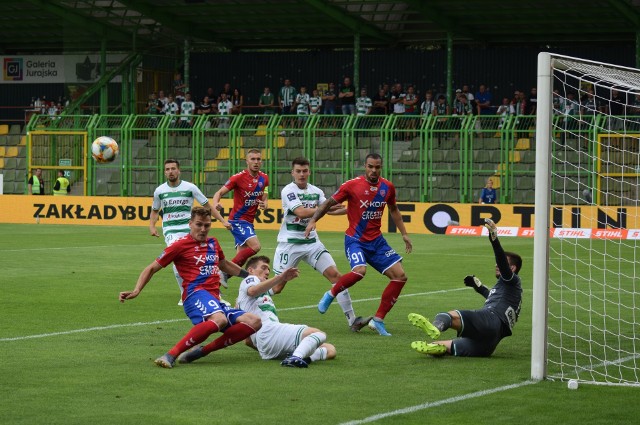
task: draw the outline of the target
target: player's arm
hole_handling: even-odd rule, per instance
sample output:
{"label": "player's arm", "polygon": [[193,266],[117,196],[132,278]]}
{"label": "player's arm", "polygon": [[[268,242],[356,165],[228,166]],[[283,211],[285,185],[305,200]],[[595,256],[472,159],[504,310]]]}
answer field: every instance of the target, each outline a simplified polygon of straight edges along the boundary
{"label": "player's arm", "polygon": [[225,259],[221,259],[219,263],[219,269],[231,276],[238,276],[242,278],[245,278],[249,276],[249,273],[244,269],[231,261]]}
{"label": "player's arm", "polygon": [[323,217],[332,207],[339,203],[332,197],[324,202],[318,207],[309,221],[304,234],[305,238],[308,237],[311,232],[315,227],[315,223]]}
{"label": "player's arm", "polygon": [[327,213],[327,215],[343,215],[347,214],[347,208],[342,204],[336,204],[331,207]]}
{"label": "player's arm", "polygon": [[[252,297],[257,297],[267,292],[276,286],[284,284],[289,281],[294,279],[299,276],[299,272],[298,268],[288,268],[282,273],[272,278],[266,280],[256,285],[250,286],[247,290],[247,294]],[[280,292],[282,289],[280,287]]]}
{"label": "player's arm", "polygon": [[500,272],[500,274],[505,281],[509,281],[513,278],[514,274],[509,264],[508,259],[501,245],[497,236],[497,228],[494,222],[490,219],[485,219],[485,226],[489,231],[489,239],[493,248],[497,266]]}
{"label": "player's arm", "polygon": [[222,208],[220,201],[223,196],[230,192],[230,189],[223,185],[214,195],[212,199],[210,207],[211,209],[212,216],[219,221],[223,226],[229,230],[231,229],[231,224],[226,220],[222,217],[220,211]]}
{"label": "player's arm", "polygon": [[268,208],[268,192],[267,187],[264,188],[263,194],[261,198],[258,202],[258,205],[260,209],[264,210]]}
{"label": "player's arm", "polygon": [[485,299],[488,298],[490,292],[488,288],[482,284],[482,282],[474,275],[467,275],[464,279],[465,286],[471,287],[478,293],[482,295]]}
{"label": "player's arm", "polygon": [[153,210],[153,208],[150,214],[149,224],[149,228],[150,234],[152,236],[158,237],[160,236],[157,230],[156,225],[159,218],[159,210]]}
{"label": "player's arm", "polygon": [[133,291],[124,291],[119,294],[119,299],[123,304],[125,300],[136,298],[143,289],[151,279],[153,275],[157,272],[162,269],[162,266],[155,260],[143,270],[140,275]]}
{"label": "player's arm", "polygon": [[412,253],[412,243],[408,235],[403,221],[402,216],[396,204],[388,204],[390,214],[393,221],[397,228],[400,232],[405,243],[406,253]]}

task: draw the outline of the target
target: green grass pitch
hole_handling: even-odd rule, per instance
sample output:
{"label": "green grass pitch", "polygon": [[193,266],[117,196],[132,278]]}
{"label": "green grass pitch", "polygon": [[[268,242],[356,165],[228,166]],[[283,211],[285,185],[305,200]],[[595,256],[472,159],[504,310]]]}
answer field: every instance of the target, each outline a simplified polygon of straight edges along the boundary
{"label": "green grass pitch", "polygon": [[[276,361],[262,361],[256,352],[241,344],[218,352],[192,365],[179,365],[170,371],[156,367],[152,361],[176,343],[191,326],[178,305],[178,290],[171,270],[160,271],[137,299],[121,305],[117,300],[119,291],[132,289],[141,270],[163,250],[163,240],[150,237],[146,228],[2,224],[0,228],[1,305],[0,310],[0,424],[340,424],[349,423],[406,424],[444,423],[593,424],[633,423],[640,412],[638,388],[584,385],[572,392],[561,382],[529,383],[531,319],[532,239],[502,238],[505,249],[521,253],[525,262],[521,274],[525,291],[522,313],[513,336],[504,340],[491,359],[436,358],[420,355],[409,348],[410,342],[423,337],[406,319],[409,312],[419,312],[431,318],[435,313],[455,308],[478,308],[483,298],[461,283],[465,274],[475,274],[488,285],[493,285],[494,258],[486,238],[413,235],[414,252],[403,257],[409,280],[400,299],[385,321],[392,337],[384,338],[367,329],[355,334],[349,331],[337,303],[321,316],[315,306],[328,285],[321,276],[303,263],[301,277],[290,283],[276,301],[282,321],[307,324],[324,330],[338,351],[337,360],[312,364],[309,369],[284,369]],[[358,315],[374,314],[387,279],[370,270],[365,278],[350,290]],[[340,233],[324,233],[320,236],[335,258],[341,271],[347,270]],[[264,255],[273,256],[276,231],[259,231]],[[232,239],[226,231],[213,230],[228,255],[232,253]],[[391,245],[399,250],[404,246],[398,234],[386,235]],[[238,280],[233,278],[224,298],[234,299]],[[452,330],[443,336],[454,337]]]}

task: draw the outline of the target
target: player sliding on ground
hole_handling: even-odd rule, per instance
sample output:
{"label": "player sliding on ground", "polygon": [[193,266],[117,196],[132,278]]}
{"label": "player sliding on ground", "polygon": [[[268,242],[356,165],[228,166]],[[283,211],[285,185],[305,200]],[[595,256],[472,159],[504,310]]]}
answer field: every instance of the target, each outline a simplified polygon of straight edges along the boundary
{"label": "player sliding on ground", "polygon": [[227,260],[217,240],[207,236],[212,224],[211,211],[203,207],[194,207],[191,212],[191,218],[189,222],[190,233],[167,247],[162,254],[142,271],[133,290],[121,292],[119,296],[120,303],[136,298],[155,274],[173,261],[181,278],[183,290],[182,299],[185,313],[194,325],[188,333],[172,348],[165,354],[154,361],[157,365],[166,368],[172,368],[177,357],[182,353],[203,342],[212,334],[222,332],[221,336],[198,350],[200,357],[227,347],[245,339],[260,329],[261,322],[259,317],[241,310],[228,307],[219,300],[219,274],[220,270],[234,276],[247,277],[248,273],[232,262]]}
{"label": "player sliding on ground", "polygon": [[[454,310],[447,313],[437,313],[432,324],[420,314],[410,313],[408,319],[415,326],[421,329],[434,341],[430,343],[425,341],[413,341],[410,346],[418,352],[437,356],[448,354],[457,356],[480,357],[490,356],[503,338],[511,335],[520,312],[522,297],[521,281],[518,275],[522,265],[522,258],[517,254],[504,251],[497,237],[497,227],[491,219],[485,219],[485,225],[489,231],[489,238],[495,255],[496,263],[495,274],[498,281],[490,291],[473,275],[465,276],[464,281],[465,285],[471,287],[486,299],[484,306],[477,310]],[[440,334],[450,328],[456,329],[458,337],[452,340],[439,341]]]}
{"label": "player sliding on ground", "polygon": [[263,325],[260,330],[245,341],[247,345],[257,350],[263,360],[282,359],[281,366],[305,368],[312,362],[333,359],[336,355],[336,348],[331,344],[326,343],[326,334],[318,329],[303,325],[283,323],[280,322],[272,296],[280,293],[288,281],[292,280],[298,276],[299,272],[297,268],[287,268],[273,278],[269,279],[270,270],[268,257],[262,256],[251,257],[245,268],[251,274],[241,282],[237,302],[238,308],[256,315],[261,318]]}

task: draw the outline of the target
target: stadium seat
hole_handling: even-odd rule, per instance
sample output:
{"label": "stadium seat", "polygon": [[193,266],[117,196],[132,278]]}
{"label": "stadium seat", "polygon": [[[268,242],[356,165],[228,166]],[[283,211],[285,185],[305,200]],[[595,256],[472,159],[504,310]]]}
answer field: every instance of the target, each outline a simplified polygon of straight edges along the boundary
{"label": "stadium seat", "polygon": [[519,138],[517,141],[515,149],[518,150],[529,150],[530,148],[530,139],[528,138]]}
{"label": "stadium seat", "polygon": [[5,124],[1,124],[3,125],[0,125],[0,135],[4,135],[9,134],[9,125]]}
{"label": "stadium seat", "polygon": [[13,193],[17,194],[21,194],[25,193],[26,189],[26,184],[24,180],[20,179],[21,180],[16,180],[14,183],[14,189]]}
{"label": "stadium seat", "polygon": [[20,124],[12,124],[9,130],[9,134],[17,135],[21,133],[21,128]]}

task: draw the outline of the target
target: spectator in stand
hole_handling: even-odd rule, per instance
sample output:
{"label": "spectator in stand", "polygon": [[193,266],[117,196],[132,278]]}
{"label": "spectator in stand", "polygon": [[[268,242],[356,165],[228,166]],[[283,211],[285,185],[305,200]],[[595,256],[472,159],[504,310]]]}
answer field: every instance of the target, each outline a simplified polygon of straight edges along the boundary
{"label": "spectator in stand", "polygon": [[165,107],[168,102],[168,98],[166,97],[164,92],[163,90],[159,90],[158,93],[158,100],[160,103],[162,107],[161,112],[164,107]]}
{"label": "spectator in stand", "polygon": [[452,115],[454,115],[463,117],[467,115],[473,115],[473,111],[467,97],[461,92],[456,92],[456,96],[453,105]]}
{"label": "spectator in stand", "polygon": [[225,83],[222,90],[219,94],[217,98],[217,104],[219,104],[222,100],[222,94],[224,93],[226,96],[226,100],[230,100],[232,98],[233,92],[232,88],[230,83]]}
{"label": "spectator in stand", "polygon": [[364,87],[360,92],[360,96],[356,100],[356,114],[359,116],[369,115],[371,113],[373,104],[371,99],[367,95],[367,91]]}
{"label": "spectator in stand", "polygon": [[319,94],[318,89],[313,89],[312,94],[309,99],[309,109],[310,115],[316,115],[320,113],[321,113],[322,102],[322,98]]}
{"label": "spectator in stand", "polygon": [[336,113],[337,96],[336,93],[335,83],[331,82],[329,85],[328,90],[325,91],[322,96],[323,109],[323,113],[329,115],[335,115]]}
{"label": "spectator in stand", "polygon": [[175,100],[179,108],[185,99],[186,85],[182,78],[182,74],[178,72],[174,73],[173,87],[173,91],[175,95]]}
{"label": "spectator in stand", "polygon": [[481,190],[478,203],[483,204],[493,204],[497,203],[497,195],[496,191],[493,187],[493,181],[490,177],[486,182],[486,186]]}
{"label": "spectator in stand", "polygon": [[402,89],[402,85],[400,83],[396,83],[391,93],[390,104],[393,105],[393,114],[398,115],[403,115],[405,112],[405,108],[404,99],[406,96]]}
{"label": "spectator in stand", "polygon": [[227,98],[227,94],[223,91],[221,94],[221,99],[218,105],[218,113],[221,117],[220,116],[219,124],[218,128],[229,128],[230,124],[230,121],[228,117],[230,114],[233,106],[230,100]]}
{"label": "spectator in stand", "polygon": [[389,99],[387,98],[387,94],[383,88],[380,88],[377,93],[372,100],[373,104],[372,115],[386,115],[388,110]]}
{"label": "spectator in stand", "polygon": [[405,115],[418,115],[417,105],[419,100],[418,96],[415,93],[415,89],[411,84],[407,88],[407,92],[404,99]]}
{"label": "spectator in stand", "polygon": [[262,108],[263,114],[267,115],[271,115],[275,113],[274,105],[275,103],[274,95],[271,92],[269,87],[265,87],[262,95],[260,96],[258,106]]}
{"label": "spectator in stand", "polygon": [[[438,117],[437,120],[437,129],[442,130],[448,127],[448,115],[450,115],[450,109],[444,94],[440,94],[437,98],[436,106],[434,111],[434,115]],[[440,130],[437,134],[438,147],[441,147],[443,134]],[[445,134],[445,140],[447,137]]]}
{"label": "spectator in stand", "polygon": [[516,90],[514,93],[514,98],[512,103],[514,110],[514,114],[517,116],[526,115],[527,107],[527,103],[524,96],[524,92],[520,90]]}
{"label": "spectator in stand", "polygon": [[341,88],[338,96],[341,102],[342,114],[345,115],[350,115],[355,114],[355,104],[356,94],[355,87],[353,86],[349,77],[345,77]]}
{"label": "spectator in stand", "polygon": [[502,128],[508,117],[514,114],[514,108],[509,99],[510,98],[504,97],[501,105],[497,109],[496,114],[500,116],[500,123],[498,127],[500,129]]}
{"label": "spectator in stand", "polygon": [[302,85],[300,88],[300,93],[296,95],[295,103],[294,104],[296,108],[296,113],[298,117],[298,127],[303,128],[309,114],[309,109],[310,97],[306,90],[306,86]]}
{"label": "spectator in stand", "polygon": [[197,110],[197,114],[200,115],[207,115],[212,114],[213,110],[213,107],[208,96],[204,96],[202,102],[199,106]]}
{"label": "spectator in stand", "polygon": [[553,114],[556,115],[561,115],[563,111],[563,100],[559,93],[559,89],[554,89],[553,91],[552,98]]}
{"label": "spectator in stand", "polygon": [[469,105],[473,108],[471,109],[475,111],[475,106],[476,100],[473,94],[471,93],[468,85],[463,85],[462,88],[462,92],[467,98]]}
{"label": "spectator in stand", "polygon": [[189,116],[194,114],[196,109],[196,105],[191,99],[191,93],[186,93],[184,102],[182,102],[180,114],[181,115],[180,122],[180,127],[186,128],[187,127],[191,127],[193,122],[193,118]]}
{"label": "spectator in stand", "polygon": [[593,88],[588,88],[586,94],[581,100],[581,115],[593,115],[603,110],[602,104],[599,99],[595,96]]}
{"label": "spectator in stand", "polygon": [[179,113],[179,105],[175,102],[172,94],[169,94],[167,98],[167,103],[162,111],[163,114],[172,116],[170,124],[171,127],[175,127],[177,122],[176,117]]}
{"label": "spectator in stand", "polygon": [[491,106],[492,96],[490,92],[486,88],[486,84],[481,84],[478,91],[475,96],[477,111],[477,115],[493,115],[493,110]]}
{"label": "spectator in stand", "polygon": [[435,115],[436,105],[436,104],[433,99],[433,95],[431,91],[427,91],[425,95],[425,100],[422,102],[420,110],[421,110],[421,115],[424,116]]}
{"label": "spectator in stand", "polygon": [[233,93],[230,99],[231,102],[233,106],[232,107],[231,113],[235,115],[241,114],[242,113],[243,103],[243,96],[240,91],[237,88],[233,90]]}
{"label": "spectator in stand", "polygon": [[296,97],[297,93],[296,89],[291,84],[290,79],[285,79],[284,84],[279,93],[279,102],[281,109],[283,115],[290,115],[292,112],[292,106],[295,102]]}
{"label": "spectator in stand", "polygon": [[47,110],[48,115],[52,118],[57,116],[59,114],[59,110],[57,106],[54,102],[51,102],[48,107]]}
{"label": "spectator in stand", "polygon": [[526,114],[529,115],[536,115],[537,111],[537,90],[534,86],[531,90],[527,100],[527,110]]}
{"label": "spectator in stand", "polygon": [[149,127],[155,128],[158,123],[158,119],[157,115],[161,114],[163,106],[161,102],[157,99],[155,91],[149,95],[147,106],[147,113],[150,117],[149,123]]}
{"label": "spectator in stand", "polygon": [[28,194],[33,195],[44,195],[44,181],[42,177],[42,169],[37,167],[28,181]]}
{"label": "spectator in stand", "polygon": [[607,109],[611,116],[610,119],[610,126],[612,130],[619,130],[623,128],[624,123],[623,119],[625,114],[625,107],[626,103],[625,99],[621,96],[618,90],[611,89],[611,98]]}
{"label": "spectator in stand", "polygon": [[169,94],[167,98],[167,103],[161,112],[165,114],[166,115],[177,115],[179,112],[179,106],[175,100],[172,94]]}

